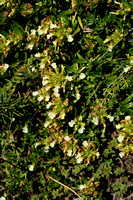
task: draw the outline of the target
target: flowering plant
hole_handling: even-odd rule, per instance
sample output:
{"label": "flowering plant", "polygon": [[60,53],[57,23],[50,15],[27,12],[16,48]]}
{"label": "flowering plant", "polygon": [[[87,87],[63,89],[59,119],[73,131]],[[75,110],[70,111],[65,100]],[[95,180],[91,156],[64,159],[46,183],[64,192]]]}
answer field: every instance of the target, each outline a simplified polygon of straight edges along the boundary
{"label": "flowering plant", "polygon": [[[130,167],[133,150],[132,141],[132,114],[133,116],[132,107],[132,71],[133,67],[132,44],[131,12],[133,4],[124,0],[121,2],[114,1],[96,0],[89,1],[85,0],[80,1],[76,0],[56,1],[46,0],[38,1],[0,0],[0,54],[1,58],[0,71],[0,115],[1,135],[0,139],[1,147],[1,161],[0,166],[2,170],[1,175],[2,185],[0,191],[0,199],[74,199],[78,197],[80,199],[107,199],[109,194],[110,199],[130,198],[132,196],[130,187],[131,173]],[[105,12],[101,12],[104,8]]]}

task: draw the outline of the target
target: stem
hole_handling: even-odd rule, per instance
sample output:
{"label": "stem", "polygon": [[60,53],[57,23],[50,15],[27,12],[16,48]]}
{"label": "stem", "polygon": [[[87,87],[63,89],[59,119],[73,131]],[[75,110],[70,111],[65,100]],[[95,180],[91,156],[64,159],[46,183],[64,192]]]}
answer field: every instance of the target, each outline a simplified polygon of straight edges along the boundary
{"label": "stem", "polygon": [[[122,39],[123,41],[123,38],[127,36],[133,29],[132,27],[119,41],[111,48],[113,49]],[[103,54],[98,60],[98,61],[102,59],[109,51],[110,53],[110,50],[109,50]]]}
{"label": "stem", "polygon": [[46,177],[49,178],[57,183],[61,185],[69,190],[71,190],[75,195],[79,197],[80,200],[82,200],[84,199],[80,197],[74,190],[60,182],[56,180],[47,174],[46,173]]}
{"label": "stem", "polygon": [[101,106],[107,97],[115,87],[118,83],[126,77],[130,75],[126,75],[120,79],[112,88],[105,97],[102,101],[101,104]]}

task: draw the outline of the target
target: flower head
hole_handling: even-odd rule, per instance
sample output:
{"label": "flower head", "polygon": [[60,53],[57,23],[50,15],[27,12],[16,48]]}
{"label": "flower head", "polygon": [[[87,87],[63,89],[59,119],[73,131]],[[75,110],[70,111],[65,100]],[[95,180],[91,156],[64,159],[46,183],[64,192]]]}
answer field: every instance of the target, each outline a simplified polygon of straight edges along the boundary
{"label": "flower head", "polygon": [[56,115],[52,112],[49,112],[48,115],[50,119],[54,119]]}
{"label": "flower head", "polygon": [[98,153],[97,151],[96,156],[99,157],[100,155],[99,151]]}
{"label": "flower head", "polygon": [[119,125],[116,125],[116,129],[120,129],[121,128],[121,124],[117,124]]}
{"label": "flower head", "polygon": [[54,90],[55,93],[58,93],[59,91],[60,86],[56,85],[53,90]]}
{"label": "flower head", "polygon": [[22,130],[23,133],[28,133],[28,127],[29,126],[25,125]]}
{"label": "flower head", "polygon": [[50,33],[47,35],[47,39],[50,39],[52,37],[52,33]]}
{"label": "flower head", "polygon": [[36,99],[40,102],[42,101],[44,97],[41,95]]}
{"label": "flower head", "polygon": [[50,82],[47,80],[43,80],[42,83],[43,87],[44,86]]}
{"label": "flower head", "polygon": [[75,122],[76,121],[72,120],[68,123],[70,127],[73,127],[75,123]]}
{"label": "flower head", "polygon": [[38,65],[40,65],[40,69],[44,69],[45,68],[45,64],[41,63]]}
{"label": "flower head", "polygon": [[78,130],[79,133],[83,133],[85,128],[86,127],[82,127],[79,129]]}
{"label": "flower head", "polygon": [[45,146],[44,148],[44,152],[47,153],[49,152],[49,146]]}
{"label": "flower head", "polygon": [[57,64],[55,62],[50,65],[55,69],[57,68]]}
{"label": "flower head", "polygon": [[77,163],[80,163],[84,160],[82,159],[84,158],[80,157],[76,159]]}
{"label": "flower head", "polygon": [[72,139],[68,136],[66,136],[65,135],[64,140],[68,141],[67,142],[71,140]]}
{"label": "flower head", "polygon": [[84,147],[87,147],[88,146],[88,142],[85,140],[86,141],[82,141],[84,142],[82,143]]}
{"label": "flower head", "polygon": [[50,101],[46,106],[47,110],[48,109],[51,107],[52,103]]}
{"label": "flower head", "polygon": [[45,101],[49,101],[50,97],[47,93],[47,96],[45,97]]}
{"label": "flower head", "polygon": [[57,25],[55,24],[50,24],[50,29],[53,29],[57,27]]}
{"label": "flower head", "polygon": [[45,128],[49,126],[50,122],[48,121],[47,120],[44,124],[44,126]]}
{"label": "flower head", "polygon": [[40,145],[40,142],[35,142],[34,145],[35,148],[38,148],[36,147]]}
{"label": "flower head", "polygon": [[119,135],[121,136],[117,137],[118,142],[120,142],[120,143],[124,140],[124,136],[123,135]]}
{"label": "flower head", "polygon": [[65,114],[66,116],[65,111],[63,111],[60,115],[59,117],[62,119],[65,119]]}
{"label": "flower head", "polygon": [[50,147],[52,147],[52,149],[55,145],[55,141],[53,141],[50,143]]}
{"label": "flower head", "polygon": [[81,73],[79,76],[80,79],[84,79],[86,77],[84,73]]}
{"label": "flower head", "polygon": [[4,64],[3,68],[5,71],[9,68],[9,64]]}
{"label": "flower head", "polygon": [[93,117],[92,122],[96,125],[98,125],[99,122],[97,117]]}
{"label": "flower head", "polygon": [[121,158],[126,155],[125,154],[124,152],[120,152],[119,155]]}
{"label": "flower head", "polygon": [[0,200],[6,200],[6,199],[3,195],[1,198],[0,196]]}
{"label": "flower head", "polygon": [[79,100],[81,96],[80,93],[76,93],[76,99]]}
{"label": "flower head", "polygon": [[127,116],[126,115],[125,120],[129,121],[131,118],[131,116]]}
{"label": "flower head", "polygon": [[68,40],[68,42],[72,42],[73,40],[73,39],[72,35],[68,35],[70,36],[67,36]]}
{"label": "flower head", "polygon": [[28,47],[27,48],[31,50],[33,49],[34,45],[35,44],[28,44]]}
{"label": "flower head", "polygon": [[31,29],[31,35],[36,35],[36,30],[35,29]]}
{"label": "flower head", "polygon": [[68,74],[65,78],[66,80],[71,81],[72,81],[72,76],[68,76]]}
{"label": "flower head", "polygon": [[109,115],[107,116],[110,122],[112,122],[114,119],[114,117]]}
{"label": "flower head", "polygon": [[124,67],[124,71],[125,73],[129,71],[130,67],[128,65],[125,69]]}
{"label": "flower head", "polygon": [[41,56],[39,52],[35,54],[36,59],[37,58],[41,58],[39,57]]}
{"label": "flower head", "polygon": [[67,156],[71,157],[72,155],[72,150],[68,150],[67,155]]}
{"label": "flower head", "polygon": [[79,189],[82,190],[86,188],[86,187],[85,183],[84,185],[79,185]]}
{"label": "flower head", "polygon": [[33,171],[34,169],[34,165],[33,164],[29,166],[29,171]]}

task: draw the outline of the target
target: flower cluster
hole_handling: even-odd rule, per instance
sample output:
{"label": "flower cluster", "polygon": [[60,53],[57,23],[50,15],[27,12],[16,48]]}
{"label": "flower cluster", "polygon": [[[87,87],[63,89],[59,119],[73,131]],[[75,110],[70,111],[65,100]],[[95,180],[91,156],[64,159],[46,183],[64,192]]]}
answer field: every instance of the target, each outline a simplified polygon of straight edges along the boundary
{"label": "flower cluster", "polygon": [[124,120],[122,120],[120,124],[116,125],[116,129],[118,130],[118,138],[117,136],[118,143],[118,147],[121,152],[120,151],[119,155],[121,158],[126,154],[127,156],[128,154],[133,152],[133,146],[132,142],[133,134],[133,126],[131,116],[126,116]]}

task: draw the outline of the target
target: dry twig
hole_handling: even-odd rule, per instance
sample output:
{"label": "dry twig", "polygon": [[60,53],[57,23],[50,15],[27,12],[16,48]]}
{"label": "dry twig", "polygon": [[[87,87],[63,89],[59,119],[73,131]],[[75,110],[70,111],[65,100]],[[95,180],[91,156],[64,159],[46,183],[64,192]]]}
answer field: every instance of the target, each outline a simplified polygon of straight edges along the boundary
{"label": "dry twig", "polygon": [[47,174],[46,173],[46,178],[48,178],[52,180],[61,185],[69,190],[71,190],[75,195],[79,197],[80,200],[82,200],[84,199],[80,197],[74,190],[60,182],[56,180]]}

